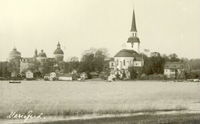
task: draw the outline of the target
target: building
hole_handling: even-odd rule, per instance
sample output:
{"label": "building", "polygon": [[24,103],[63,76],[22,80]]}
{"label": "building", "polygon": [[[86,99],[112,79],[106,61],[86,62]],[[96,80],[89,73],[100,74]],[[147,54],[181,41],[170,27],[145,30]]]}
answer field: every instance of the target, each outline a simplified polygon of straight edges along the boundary
{"label": "building", "polygon": [[18,51],[17,50],[14,46],[13,50],[9,53],[9,59],[8,57],[9,62],[9,66],[11,73],[11,77],[17,77],[20,71],[20,65],[21,53]]}
{"label": "building", "polygon": [[135,13],[133,9],[132,23],[131,28],[131,36],[128,38],[127,43],[128,45],[129,43],[130,47],[123,49],[118,52],[117,53],[114,57],[115,58],[110,59],[109,66],[110,69],[117,72],[122,70],[126,72],[127,72],[128,68],[131,67],[135,67],[139,68],[143,67],[144,63],[142,55],[140,55],[140,40],[137,35],[137,31],[135,17]]}
{"label": "building", "polygon": [[26,70],[25,76],[27,80],[30,80],[34,78],[34,75],[32,71],[28,70],[27,72]]}
{"label": "building", "polygon": [[44,62],[48,59],[46,53],[45,54],[44,50],[40,50],[42,51],[36,56],[36,59],[40,62]]}
{"label": "building", "polygon": [[168,78],[173,79],[182,78],[184,74],[185,68],[185,64],[181,62],[166,62],[164,66],[164,75]]}
{"label": "building", "polygon": [[53,53],[56,60],[56,61],[60,62],[58,61],[63,61],[64,55],[64,53],[62,49],[61,50],[61,46],[59,42],[58,41],[57,48],[54,52],[55,53]]}
{"label": "building", "polygon": [[[24,73],[24,74],[29,70],[31,70],[34,74],[34,72],[43,71],[45,67],[48,67],[48,69],[53,70],[54,68],[59,71],[60,69],[61,71],[64,67],[63,65],[64,52],[62,51],[60,43],[58,41],[57,47],[53,54],[54,54],[54,58],[49,58],[44,51],[45,50],[41,50],[39,54],[36,48],[33,57],[22,57],[20,52],[15,48],[9,53],[9,57],[8,60],[9,60],[8,64],[10,69],[11,75],[11,77],[17,77],[17,75]],[[46,65],[47,64],[49,65]]]}
{"label": "building", "polygon": [[31,58],[21,58],[20,63],[20,73],[25,72],[30,69],[34,67],[34,63],[35,59],[30,57]]}
{"label": "building", "polygon": [[13,50],[9,53],[9,59],[8,57],[9,61],[16,60],[20,60],[21,58],[21,53],[18,51],[17,50],[14,46]]}

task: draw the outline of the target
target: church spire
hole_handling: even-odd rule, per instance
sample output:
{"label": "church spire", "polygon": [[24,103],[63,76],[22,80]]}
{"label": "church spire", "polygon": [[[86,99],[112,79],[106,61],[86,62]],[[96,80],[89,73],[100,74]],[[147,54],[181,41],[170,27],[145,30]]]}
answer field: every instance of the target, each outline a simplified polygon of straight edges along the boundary
{"label": "church spire", "polygon": [[133,48],[135,43],[139,44],[138,45],[137,52],[139,52],[140,46],[140,41],[138,37],[137,36],[137,31],[135,17],[135,13],[133,8],[132,24],[131,27],[131,35],[128,39],[127,43],[130,43],[132,48]]}
{"label": "church spire", "polygon": [[132,32],[137,32],[136,24],[135,17],[135,13],[133,8],[132,22],[131,31]]}

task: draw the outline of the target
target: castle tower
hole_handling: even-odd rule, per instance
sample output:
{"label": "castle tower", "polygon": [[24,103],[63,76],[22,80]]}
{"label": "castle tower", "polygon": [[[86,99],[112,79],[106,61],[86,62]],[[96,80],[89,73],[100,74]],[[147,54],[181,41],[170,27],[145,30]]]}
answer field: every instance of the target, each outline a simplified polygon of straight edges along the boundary
{"label": "castle tower", "polygon": [[58,41],[57,48],[54,52],[54,54],[56,61],[63,61],[64,56],[64,52],[62,51],[60,43]]}
{"label": "castle tower", "polygon": [[131,43],[131,47],[133,48],[136,43],[137,45],[137,51],[139,54],[140,50],[140,41],[138,37],[137,36],[137,31],[135,17],[135,13],[133,9],[132,23],[130,33],[131,31],[131,35],[128,39],[127,43]]}
{"label": "castle tower", "polygon": [[38,55],[37,49],[35,49],[34,54],[35,59]]}
{"label": "castle tower", "polygon": [[18,51],[17,50],[14,46],[13,50],[9,53],[9,61],[14,60],[20,60],[21,58],[21,53]]}
{"label": "castle tower", "polygon": [[9,53],[9,66],[11,73],[11,77],[17,77],[17,73],[18,75],[20,71],[20,65],[21,53],[18,51],[17,50],[14,46],[13,50]]}
{"label": "castle tower", "polygon": [[45,52],[43,51],[45,50],[41,50],[41,51],[37,56],[37,60],[40,62],[44,62],[47,58],[47,56]]}

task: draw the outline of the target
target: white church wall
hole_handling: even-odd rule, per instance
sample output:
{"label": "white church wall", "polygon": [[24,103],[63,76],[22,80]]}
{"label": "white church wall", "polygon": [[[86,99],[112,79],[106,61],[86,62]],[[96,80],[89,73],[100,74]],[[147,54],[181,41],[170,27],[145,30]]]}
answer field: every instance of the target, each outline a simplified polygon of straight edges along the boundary
{"label": "white church wall", "polygon": [[114,60],[115,64],[115,68],[118,69],[128,69],[128,67],[133,66],[133,63],[134,57],[115,57]]}

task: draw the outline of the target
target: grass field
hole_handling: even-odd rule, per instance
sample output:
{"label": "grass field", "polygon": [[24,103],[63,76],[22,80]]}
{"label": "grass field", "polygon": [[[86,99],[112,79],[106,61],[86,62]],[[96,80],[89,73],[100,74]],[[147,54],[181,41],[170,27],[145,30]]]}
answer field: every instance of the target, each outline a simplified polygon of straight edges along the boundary
{"label": "grass field", "polygon": [[36,114],[44,113],[44,116],[78,116],[86,114],[100,114],[98,115],[110,114],[139,113],[137,112],[149,113],[153,113],[159,111],[176,111],[185,110],[188,112],[195,113],[200,111],[200,84],[196,83],[173,82],[145,81],[119,81],[110,83],[101,81],[69,82],[63,82],[59,81],[55,82],[41,81],[24,81],[20,84],[9,84],[8,81],[0,81],[0,116],[3,120],[11,112],[25,113],[31,110]]}

